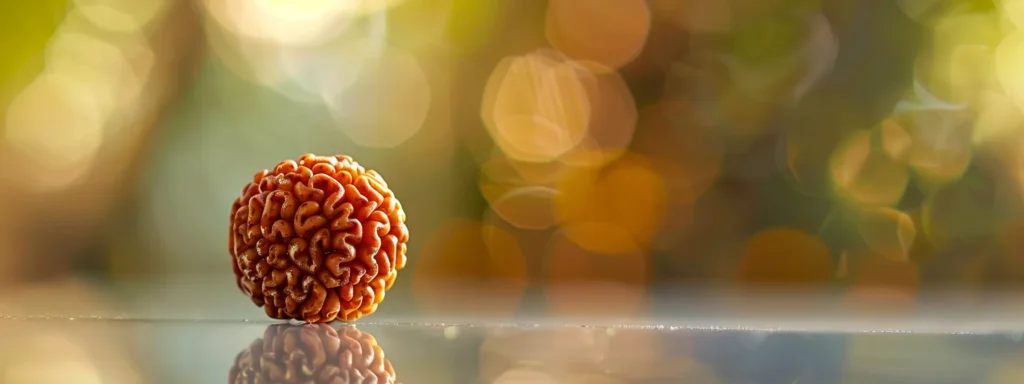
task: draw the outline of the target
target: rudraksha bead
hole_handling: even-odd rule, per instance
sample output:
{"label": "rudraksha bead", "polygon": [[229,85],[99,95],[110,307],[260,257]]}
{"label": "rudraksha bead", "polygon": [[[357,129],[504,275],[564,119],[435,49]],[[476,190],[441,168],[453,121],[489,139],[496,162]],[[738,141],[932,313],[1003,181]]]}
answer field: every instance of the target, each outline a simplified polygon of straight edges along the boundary
{"label": "rudraksha bead", "polygon": [[307,154],[296,160],[284,160],[271,170],[260,170],[242,190],[241,195],[232,205],[230,218],[229,249],[238,286],[256,305],[264,307],[268,316],[277,319],[294,319],[309,322],[351,321],[374,312],[406,263],[406,253],[409,234],[405,222],[406,217],[400,203],[381,176],[372,170],[367,170],[347,156],[318,156]]}

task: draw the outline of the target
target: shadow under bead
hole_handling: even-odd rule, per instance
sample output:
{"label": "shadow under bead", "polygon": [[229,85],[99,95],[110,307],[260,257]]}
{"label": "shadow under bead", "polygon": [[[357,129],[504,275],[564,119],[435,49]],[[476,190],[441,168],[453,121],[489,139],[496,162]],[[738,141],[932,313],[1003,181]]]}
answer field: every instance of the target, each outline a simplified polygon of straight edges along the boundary
{"label": "shadow under bead", "polygon": [[271,318],[300,320],[310,323],[353,320],[374,313],[406,263],[407,244],[409,237],[401,204],[380,175],[361,166],[348,156],[318,156],[307,154],[296,160],[284,160],[271,170],[261,170],[242,189],[241,196],[232,204],[228,245],[238,286],[257,306],[262,306]]}
{"label": "shadow under bead", "polygon": [[267,327],[263,339],[257,339],[237,355],[229,373],[229,383],[239,384],[264,383],[365,383],[388,384],[396,383],[395,371],[372,335],[349,326],[344,326],[336,330],[324,324],[308,324],[300,325],[278,324]]}

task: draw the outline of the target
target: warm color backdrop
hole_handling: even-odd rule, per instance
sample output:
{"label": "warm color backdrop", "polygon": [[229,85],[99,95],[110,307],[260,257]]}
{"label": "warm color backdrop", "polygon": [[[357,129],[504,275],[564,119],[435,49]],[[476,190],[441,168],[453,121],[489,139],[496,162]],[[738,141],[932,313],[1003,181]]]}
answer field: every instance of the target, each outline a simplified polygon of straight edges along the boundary
{"label": "warm color backdrop", "polygon": [[[73,308],[75,300],[45,292],[92,292],[107,306],[133,315],[260,317],[233,286],[226,247],[228,207],[253,172],[306,152],[347,154],[383,174],[404,205],[412,235],[408,264],[381,310],[382,316],[485,316],[501,320],[523,316],[647,318],[679,304],[681,290],[727,306],[735,292],[826,293],[832,303],[904,311],[935,292],[971,306],[1024,282],[1021,233],[1024,102],[1024,8],[1014,1],[620,0],[394,0],[350,1],[212,0],[0,1],[0,212],[0,280],[12,297],[43,295],[41,301],[15,300],[27,312]],[[57,281],[77,288],[38,291]]]}

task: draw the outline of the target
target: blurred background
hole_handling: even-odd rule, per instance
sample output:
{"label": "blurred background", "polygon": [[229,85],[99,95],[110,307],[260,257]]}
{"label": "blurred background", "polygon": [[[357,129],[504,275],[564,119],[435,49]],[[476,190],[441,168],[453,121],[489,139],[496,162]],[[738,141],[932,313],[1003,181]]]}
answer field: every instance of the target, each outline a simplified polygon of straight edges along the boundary
{"label": "blurred background", "polygon": [[[1024,162],[1024,2],[1012,0],[349,0],[0,0],[0,296],[0,315],[172,319],[264,319],[234,284],[227,246],[228,207],[255,172],[306,153],[345,154],[382,174],[403,204],[411,231],[408,262],[374,319],[486,319],[500,323],[539,318],[568,322],[653,321],[738,309],[752,314],[794,310],[919,314],[925,303],[942,303],[975,314],[994,305],[1011,307],[1024,279],[1022,166]],[[263,332],[255,329],[227,348],[232,356]],[[751,297],[776,293],[789,299],[753,306]]]}

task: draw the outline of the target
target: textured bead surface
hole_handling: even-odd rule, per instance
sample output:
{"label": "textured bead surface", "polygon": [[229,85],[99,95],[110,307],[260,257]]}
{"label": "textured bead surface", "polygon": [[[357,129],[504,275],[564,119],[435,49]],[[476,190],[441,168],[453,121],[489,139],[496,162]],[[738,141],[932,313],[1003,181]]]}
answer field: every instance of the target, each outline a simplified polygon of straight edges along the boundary
{"label": "textured bead surface", "polygon": [[263,306],[268,316],[277,319],[294,319],[309,322],[351,321],[374,312],[406,263],[406,246],[409,236],[402,207],[380,175],[364,168],[347,156],[318,156],[307,154],[296,160],[284,160],[271,170],[262,170],[242,189],[241,196],[231,205],[229,249],[238,286],[256,305]]}

